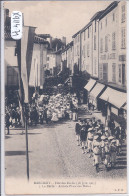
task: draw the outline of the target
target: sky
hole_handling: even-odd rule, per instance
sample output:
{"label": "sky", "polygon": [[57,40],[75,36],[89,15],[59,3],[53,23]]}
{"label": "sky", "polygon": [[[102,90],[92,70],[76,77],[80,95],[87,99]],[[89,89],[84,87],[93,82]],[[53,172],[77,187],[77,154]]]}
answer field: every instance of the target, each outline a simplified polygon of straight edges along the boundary
{"label": "sky", "polygon": [[64,36],[66,37],[67,43],[71,41],[72,40],[72,36],[82,28],[89,22],[91,17],[97,12],[106,8],[112,1],[20,1],[16,2],[12,1],[6,1],[8,2],[4,2],[4,7],[9,9],[11,14],[12,11],[21,11],[24,15],[24,24],[29,26],[33,26],[37,27],[36,29],[36,33],[47,34],[51,34],[51,36],[61,38]]}

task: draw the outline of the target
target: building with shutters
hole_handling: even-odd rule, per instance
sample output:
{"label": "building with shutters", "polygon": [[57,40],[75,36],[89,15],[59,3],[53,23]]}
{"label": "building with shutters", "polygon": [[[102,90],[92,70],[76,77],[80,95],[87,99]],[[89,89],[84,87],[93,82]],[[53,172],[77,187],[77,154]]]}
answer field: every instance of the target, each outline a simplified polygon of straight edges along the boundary
{"label": "building with shutters", "polygon": [[107,7],[99,18],[99,80],[101,80],[106,83],[110,84],[112,86],[120,88],[125,89],[126,85],[126,6],[126,2],[114,2]]}
{"label": "building with shutters", "polygon": [[81,71],[81,30],[77,32],[77,33],[72,36],[73,40],[74,50],[74,60],[73,58],[74,65],[74,69],[73,67],[74,72],[78,72]]}

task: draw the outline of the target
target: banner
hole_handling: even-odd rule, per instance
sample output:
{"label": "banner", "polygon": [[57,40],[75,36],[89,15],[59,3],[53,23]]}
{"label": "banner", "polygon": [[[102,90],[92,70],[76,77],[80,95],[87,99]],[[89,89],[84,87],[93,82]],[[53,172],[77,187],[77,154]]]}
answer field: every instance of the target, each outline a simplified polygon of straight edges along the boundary
{"label": "banner", "polygon": [[29,91],[28,87],[29,85],[29,81],[28,83],[29,79],[31,66],[32,57],[34,37],[35,27],[24,26],[23,29],[23,36],[21,40],[21,79],[23,84],[24,94],[24,103],[28,103],[29,101]]}

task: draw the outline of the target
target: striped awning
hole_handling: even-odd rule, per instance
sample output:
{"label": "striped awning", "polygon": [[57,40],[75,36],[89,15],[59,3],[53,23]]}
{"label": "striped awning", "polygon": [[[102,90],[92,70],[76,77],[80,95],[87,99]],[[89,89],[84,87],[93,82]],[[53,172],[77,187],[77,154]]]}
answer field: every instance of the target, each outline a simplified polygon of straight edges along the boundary
{"label": "striped awning", "polygon": [[104,89],[105,85],[98,83],[97,83],[92,90],[91,89],[90,96],[91,96],[95,98],[99,95],[102,90]]}
{"label": "striped awning", "polygon": [[104,92],[99,98],[110,103],[118,108],[121,108],[127,101],[127,94],[113,89],[109,87],[104,91]]}
{"label": "striped awning", "polygon": [[96,80],[92,79],[91,78],[84,88],[88,91],[90,91],[92,89],[96,82]]}

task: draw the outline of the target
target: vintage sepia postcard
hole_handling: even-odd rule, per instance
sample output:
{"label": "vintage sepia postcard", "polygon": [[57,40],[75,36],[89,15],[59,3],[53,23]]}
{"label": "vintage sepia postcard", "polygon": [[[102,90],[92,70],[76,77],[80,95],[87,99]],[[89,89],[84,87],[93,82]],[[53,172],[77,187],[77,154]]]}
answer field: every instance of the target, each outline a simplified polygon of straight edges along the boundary
{"label": "vintage sepia postcard", "polygon": [[3,1],[2,4],[4,16],[3,20],[4,24],[4,106],[4,174],[5,194],[11,195],[34,194],[112,194],[127,194],[127,49],[127,1],[12,1]]}

